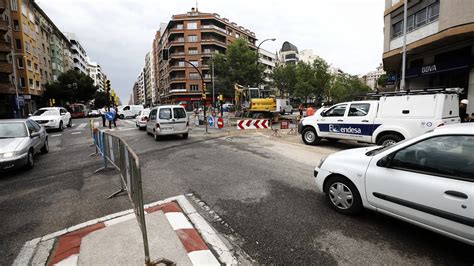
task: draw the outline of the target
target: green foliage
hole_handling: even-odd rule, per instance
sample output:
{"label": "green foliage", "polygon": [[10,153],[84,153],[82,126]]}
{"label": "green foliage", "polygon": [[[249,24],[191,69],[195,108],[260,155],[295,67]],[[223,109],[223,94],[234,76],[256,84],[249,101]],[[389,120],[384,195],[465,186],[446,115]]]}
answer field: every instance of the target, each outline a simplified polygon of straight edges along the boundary
{"label": "green foliage", "polygon": [[279,65],[274,68],[272,74],[269,76],[272,80],[272,86],[278,89],[280,97],[286,96],[284,95],[288,94],[292,95],[296,85],[296,66],[291,64],[286,65]]}
{"label": "green foliage", "polygon": [[[69,70],[59,76],[57,81],[46,85],[46,90],[44,96],[47,99],[55,99],[57,105],[63,105],[67,102],[71,103],[76,102],[86,102],[93,99],[97,90],[97,87],[93,85],[93,80],[88,76],[80,72],[72,70]],[[72,84],[76,84],[75,86]]]}
{"label": "green foliage", "polygon": [[335,103],[355,100],[356,96],[372,91],[369,87],[361,82],[360,81],[357,76],[352,75],[345,73],[338,73],[333,76],[332,80],[325,93],[327,98],[328,102]]}
{"label": "green foliage", "polygon": [[97,91],[95,95],[94,102],[94,104],[95,108],[99,109],[105,106],[106,104],[107,96],[106,98],[106,93],[102,91]]}
{"label": "green foliage", "polygon": [[380,87],[386,87],[388,78],[386,74],[382,74],[377,80],[377,85]]}
{"label": "green foliage", "polygon": [[221,93],[227,96],[233,96],[233,86],[235,83],[246,86],[258,84],[258,82],[263,83],[264,66],[260,63],[257,69],[256,60],[257,60],[256,53],[250,49],[245,40],[241,39],[239,39],[227,46],[226,54],[217,54],[213,57],[216,80],[216,89],[217,93]]}
{"label": "green foliage", "polygon": [[317,58],[310,64],[303,62],[298,63],[296,67],[296,80],[295,89],[293,92],[293,96],[300,97],[306,102],[311,98],[316,98],[321,95],[322,96],[327,88],[329,87],[332,76],[329,70],[329,64],[323,59]]}

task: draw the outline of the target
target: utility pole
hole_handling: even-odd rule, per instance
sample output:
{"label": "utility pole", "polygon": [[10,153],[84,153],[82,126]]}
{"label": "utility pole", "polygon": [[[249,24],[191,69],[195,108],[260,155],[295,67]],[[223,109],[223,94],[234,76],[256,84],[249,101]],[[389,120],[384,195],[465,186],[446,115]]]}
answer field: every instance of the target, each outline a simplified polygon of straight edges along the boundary
{"label": "utility pole", "polygon": [[212,98],[213,100],[212,101],[214,109],[216,107],[215,104],[215,94],[214,73],[214,65],[213,54],[211,57],[211,68],[212,74],[211,72],[212,78],[211,76],[212,80]]}
{"label": "utility pole", "polygon": [[407,20],[407,14],[408,4],[408,0],[405,0],[404,7],[404,11],[403,30],[403,37],[402,64],[402,74],[400,86],[400,91],[405,91],[405,80],[406,60],[406,40]]}

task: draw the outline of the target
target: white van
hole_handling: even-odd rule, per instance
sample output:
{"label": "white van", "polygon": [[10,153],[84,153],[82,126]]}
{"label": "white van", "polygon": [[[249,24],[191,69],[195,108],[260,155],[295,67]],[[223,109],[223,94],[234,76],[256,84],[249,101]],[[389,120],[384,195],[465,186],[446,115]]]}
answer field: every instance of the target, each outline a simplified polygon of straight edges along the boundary
{"label": "white van", "polygon": [[368,143],[374,143],[378,145],[390,145],[405,139],[413,138],[442,125],[460,123],[458,94],[446,91],[437,93],[427,93],[423,92],[410,94],[397,94],[390,96],[382,96],[379,100],[346,102],[337,104],[324,111],[302,119],[298,127],[298,132],[302,135],[303,143],[310,145],[316,145],[322,138],[334,142],[340,139],[351,140]]}
{"label": "white van", "polygon": [[276,112],[281,113],[279,114],[283,115],[287,113],[293,114],[293,109],[290,103],[289,99],[276,99]]}
{"label": "white van", "polygon": [[130,117],[136,118],[135,117],[141,113],[139,112],[145,108],[141,105],[125,105],[123,106],[119,106],[118,109],[119,118],[122,119]]}
{"label": "white van", "polygon": [[146,130],[147,134],[152,134],[157,141],[161,135],[182,135],[184,139],[188,139],[189,127],[189,118],[184,107],[180,105],[162,105],[164,106],[159,106],[152,109],[151,110],[148,117],[149,118],[146,126]]}

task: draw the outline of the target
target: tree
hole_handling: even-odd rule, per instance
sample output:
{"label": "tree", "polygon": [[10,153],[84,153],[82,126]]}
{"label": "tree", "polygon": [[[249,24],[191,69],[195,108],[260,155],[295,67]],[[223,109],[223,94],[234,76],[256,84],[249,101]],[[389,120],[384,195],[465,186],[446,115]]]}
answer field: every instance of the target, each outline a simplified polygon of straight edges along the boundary
{"label": "tree", "polygon": [[257,60],[256,53],[250,49],[245,40],[239,39],[227,46],[226,54],[215,54],[213,58],[215,72],[216,78],[217,92],[222,93],[228,96],[233,96],[233,85],[236,83],[245,86],[253,85],[263,81],[264,65],[259,64],[257,69],[256,60]]}
{"label": "tree", "polygon": [[274,68],[272,74],[269,76],[272,80],[272,85],[278,89],[280,96],[284,96],[287,94],[292,94],[295,88],[296,84],[296,69],[295,65],[290,64],[286,65],[279,65]]}
{"label": "tree", "polygon": [[296,68],[296,80],[295,89],[293,93],[294,95],[303,99],[306,104],[309,98],[315,95],[316,91],[314,86],[316,82],[315,80],[316,76],[316,72],[314,68],[310,64],[303,62],[299,62]]}
{"label": "tree", "polygon": [[360,81],[357,76],[352,75],[345,73],[339,73],[334,75],[330,84],[328,88],[325,93],[329,102],[335,103],[354,100],[357,96],[371,91],[370,87],[369,87],[361,82]]}
{"label": "tree", "polygon": [[44,96],[47,99],[55,99],[56,103],[63,105],[67,102],[71,103],[74,102],[86,102],[93,99],[97,90],[97,87],[93,85],[93,80],[88,76],[80,72],[73,70],[69,70],[59,76],[57,81],[50,83],[46,85],[46,90]]}
{"label": "tree", "polygon": [[315,76],[313,80],[313,86],[315,87],[314,94],[322,97],[325,91],[330,85],[331,79],[332,81],[332,76],[330,72],[329,71],[329,64],[323,59],[318,57],[313,61],[312,66],[315,72]]}
{"label": "tree", "polygon": [[107,102],[107,97],[105,92],[101,91],[97,91],[95,95],[94,101],[94,105],[97,109],[101,108],[105,106]]}
{"label": "tree", "polygon": [[382,74],[377,80],[377,84],[378,86],[383,88],[386,87],[388,78],[386,74]]}

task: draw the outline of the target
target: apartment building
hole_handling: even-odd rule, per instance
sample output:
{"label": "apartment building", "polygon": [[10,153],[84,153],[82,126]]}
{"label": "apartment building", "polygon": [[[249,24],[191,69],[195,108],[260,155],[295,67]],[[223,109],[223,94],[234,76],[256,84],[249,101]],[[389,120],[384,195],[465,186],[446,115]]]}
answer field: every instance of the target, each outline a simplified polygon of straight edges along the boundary
{"label": "apartment building", "polygon": [[379,78],[383,75],[387,73],[384,71],[383,64],[380,64],[376,69],[375,71],[368,72],[366,75],[362,76],[361,81],[362,82],[368,86],[373,90],[375,90],[379,87],[377,83]]}
{"label": "apartment building", "polygon": [[87,66],[87,71],[89,76],[94,81],[93,85],[97,87],[99,92],[100,91],[104,91],[105,85],[105,75],[103,74],[101,66],[96,62],[92,62],[88,61]]}
{"label": "apartment building", "polygon": [[154,89],[155,91],[154,85],[152,82],[152,59],[151,52],[148,52],[145,57],[145,65],[143,71],[144,86],[145,96],[145,105],[151,106],[153,103],[154,98]]}
{"label": "apartment building", "polygon": [[299,61],[299,52],[297,47],[293,44],[287,41],[285,41],[282,45],[282,47],[278,53],[278,57],[279,61],[285,64],[297,64]]}
{"label": "apartment building", "polygon": [[[277,62],[277,58],[276,53],[273,53],[262,48],[259,48],[258,53],[259,51],[259,64],[261,64],[265,66],[264,75],[264,79],[265,83],[269,84],[271,81],[270,75],[272,74]],[[270,90],[271,88],[270,86],[260,84],[260,88],[264,90]]]}
{"label": "apartment building", "polygon": [[[474,49],[474,5],[472,0],[412,0],[407,3],[408,12],[406,25],[407,29],[406,40],[407,45],[406,82],[406,89],[446,87],[457,87],[464,88],[465,92],[461,97],[470,99],[470,103],[474,103],[474,71],[473,67]],[[399,90],[402,65],[402,54],[404,19],[404,0],[386,0],[384,16],[384,45],[383,62],[385,71],[391,76],[396,77],[395,84]],[[468,109],[469,114],[474,113],[474,104],[469,104]]]}
{"label": "apartment building", "polygon": [[15,117],[19,112],[16,102],[16,91],[14,85],[12,84],[13,74],[12,53],[11,55],[12,47],[12,31],[10,27],[11,23],[10,20],[11,16],[10,11],[10,0],[0,0],[0,119],[4,118]]}
{"label": "apartment building", "polygon": [[86,75],[88,74],[87,69],[87,54],[85,50],[81,44],[77,36],[73,33],[65,32],[65,35],[68,39],[71,44],[71,57],[73,62],[72,65],[72,69],[79,71]]}
{"label": "apartment building", "polygon": [[[155,82],[157,82],[161,103],[171,103],[186,102],[186,104],[191,110],[196,105],[200,104],[203,91],[203,83],[199,74],[193,67],[183,61],[186,60],[193,64],[202,74],[207,87],[208,101],[212,96],[210,92],[211,84],[211,70],[208,62],[214,53],[224,53],[228,45],[238,38],[246,40],[252,49],[256,49],[255,43],[256,39],[255,33],[226,19],[215,13],[203,13],[193,8],[191,11],[184,14],[174,15],[167,25],[157,33],[154,40],[157,70],[155,74]],[[165,48],[169,48],[170,54],[170,60],[164,61],[161,55],[161,51]]]}
{"label": "apartment building", "polygon": [[133,88],[132,91],[132,95],[133,99],[132,100],[133,104],[137,105],[140,104],[140,95],[138,82],[134,82]]}
{"label": "apartment building", "polygon": [[138,104],[145,105],[146,101],[145,79],[144,69],[142,69],[137,79],[136,86],[137,84],[137,100],[136,104]]}

